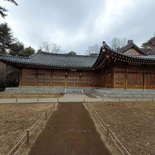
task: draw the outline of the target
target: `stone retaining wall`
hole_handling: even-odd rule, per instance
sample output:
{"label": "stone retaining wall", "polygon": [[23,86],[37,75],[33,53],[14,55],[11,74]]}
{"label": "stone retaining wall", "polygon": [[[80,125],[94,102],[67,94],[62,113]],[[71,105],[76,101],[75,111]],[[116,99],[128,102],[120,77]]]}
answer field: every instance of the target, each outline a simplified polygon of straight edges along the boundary
{"label": "stone retaining wall", "polygon": [[95,89],[97,88],[93,89],[93,93],[102,97],[115,98],[154,98],[155,96],[155,90],[145,90],[145,91],[141,89],[135,90],[137,89],[131,89],[133,90],[127,89],[128,90],[120,89],[121,90],[115,89]]}

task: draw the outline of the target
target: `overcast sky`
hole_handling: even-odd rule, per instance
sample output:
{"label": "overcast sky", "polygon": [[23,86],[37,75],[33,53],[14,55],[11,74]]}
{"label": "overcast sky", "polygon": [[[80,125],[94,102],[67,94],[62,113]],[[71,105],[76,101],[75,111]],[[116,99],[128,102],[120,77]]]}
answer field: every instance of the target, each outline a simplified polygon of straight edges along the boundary
{"label": "overcast sky", "polygon": [[15,6],[14,4],[1,0],[0,0],[0,4],[4,7],[9,10],[8,15],[5,19],[0,18],[0,22],[7,22],[11,28],[13,32],[15,37],[17,38],[27,46],[31,46],[37,50],[38,50],[43,41],[49,41],[60,45],[62,50],[66,52],[73,51],[77,52],[79,54],[84,54],[88,47],[88,46],[96,44],[102,45],[103,39],[109,45],[114,37],[122,38],[126,38],[128,40],[134,40],[135,43],[140,46],[144,42],[145,42],[151,37],[155,34],[155,22],[154,18],[155,12],[155,0],[15,0],[20,6]]}

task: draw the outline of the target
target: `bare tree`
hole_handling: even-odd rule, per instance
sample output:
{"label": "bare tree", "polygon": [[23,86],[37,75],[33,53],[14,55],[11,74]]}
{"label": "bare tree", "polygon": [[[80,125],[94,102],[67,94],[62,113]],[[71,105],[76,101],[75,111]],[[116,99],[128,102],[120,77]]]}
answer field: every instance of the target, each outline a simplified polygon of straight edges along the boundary
{"label": "bare tree", "polygon": [[94,46],[89,46],[85,53],[91,55],[98,54],[100,50],[100,49],[99,45],[95,44]]}
{"label": "bare tree", "polygon": [[48,42],[43,42],[42,46],[40,48],[41,50],[51,53],[58,53],[60,50],[61,48],[62,47],[54,43]]}
{"label": "bare tree", "polygon": [[111,42],[111,47],[113,50],[117,50],[126,45],[127,43],[127,42],[126,38],[122,38],[122,39],[114,37]]}

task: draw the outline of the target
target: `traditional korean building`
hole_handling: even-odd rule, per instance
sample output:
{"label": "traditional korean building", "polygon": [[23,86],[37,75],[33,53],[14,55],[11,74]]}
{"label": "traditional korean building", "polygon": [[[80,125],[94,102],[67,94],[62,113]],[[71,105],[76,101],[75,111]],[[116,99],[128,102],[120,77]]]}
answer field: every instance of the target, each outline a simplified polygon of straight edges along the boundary
{"label": "traditional korean building", "polygon": [[93,87],[114,88],[137,89],[155,89],[155,55],[149,55],[141,50],[140,48],[131,41],[130,40],[126,46],[116,51],[112,50],[104,41],[102,47],[101,47],[99,55],[88,55],[90,56],[82,55],[76,55],[58,54],[48,53],[39,51],[32,56],[28,57],[24,57],[5,55],[0,55],[0,61],[21,70],[20,82],[20,86],[61,86],[88,87]]}

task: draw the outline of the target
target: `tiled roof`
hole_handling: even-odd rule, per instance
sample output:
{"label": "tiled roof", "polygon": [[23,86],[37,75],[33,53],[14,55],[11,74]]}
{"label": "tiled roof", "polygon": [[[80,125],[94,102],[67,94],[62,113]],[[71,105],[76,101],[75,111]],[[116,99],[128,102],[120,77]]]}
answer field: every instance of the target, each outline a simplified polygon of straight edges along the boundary
{"label": "tiled roof", "polygon": [[104,67],[106,65],[104,64],[110,63],[121,62],[137,64],[144,64],[155,65],[155,55],[135,55],[137,56],[131,55],[127,55],[122,52],[118,51],[115,51],[111,49],[108,45],[104,43],[102,47],[101,48],[99,55],[96,61],[93,66],[94,69],[100,69]]}
{"label": "tiled roof", "polygon": [[147,53],[145,52],[132,42],[130,43],[129,43],[125,46],[119,49],[118,51],[119,53],[123,53],[128,50],[132,48],[135,48],[140,54],[147,55]]}
{"label": "tiled roof", "polygon": [[30,57],[24,57],[5,55],[0,55],[0,60],[4,62],[14,64],[12,65],[17,65],[23,67],[21,66],[42,67],[57,68],[68,69],[68,68],[83,69],[81,68],[87,69],[92,68],[92,67],[95,62],[97,58],[97,56],[93,55],[94,56],[78,55],[58,54],[56,54],[50,53],[39,51],[37,53]]}
{"label": "tiled roof", "polygon": [[56,54],[39,51],[35,54],[29,57],[23,57],[7,55],[0,55],[0,61],[1,61],[15,67],[32,67],[41,68],[70,69],[98,69],[102,68],[108,63],[113,63],[120,62],[140,64],[148,64],[155,65],[155,55],[147,55],[143,53],[144,54],[138,55],[127,55],[123,52],[133,47],[142,52],[140,48],[133,43],[131,43],[117,51],[112,50],[104,41],[99,54],[100,55],[76,55],[60,54]]}

